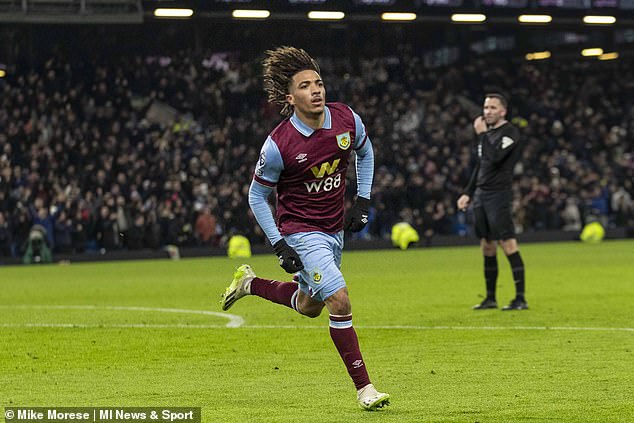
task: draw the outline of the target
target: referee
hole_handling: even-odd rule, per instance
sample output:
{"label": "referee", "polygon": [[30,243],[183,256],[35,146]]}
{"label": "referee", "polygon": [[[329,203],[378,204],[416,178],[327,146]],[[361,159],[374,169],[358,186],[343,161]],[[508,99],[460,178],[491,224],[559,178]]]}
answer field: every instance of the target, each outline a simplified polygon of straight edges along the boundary
{"label": "referee", "polygon": [[474,306],[474,310],[493,309],[497,308],[496,293],[496,285],[498,273],[497,252],[496,242],[501,246],[510,264],[516,289],[516,297],[501,310],[527,310],[528,306],[525,296],[525,276],[524,265],[518,247],[512,219],[512,185],[513,169],[521,154],[521,146],[518,129],[506,120],[507,106],[507,99],[499,93],[486,94],[483,110],[483,116],[476,117],[473,126],[478,138],[478,159],[468,184],[457,202],[458,209],[463,210],[467,208],[473,199],[476,235],[480,238],[481,249],[484,256],[484,268],[487,296],[481,303]]}

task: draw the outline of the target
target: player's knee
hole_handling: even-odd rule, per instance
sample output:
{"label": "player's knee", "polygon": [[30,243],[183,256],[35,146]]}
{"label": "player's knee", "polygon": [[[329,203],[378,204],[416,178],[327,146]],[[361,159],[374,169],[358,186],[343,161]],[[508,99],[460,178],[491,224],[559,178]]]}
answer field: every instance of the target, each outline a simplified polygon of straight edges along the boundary
{"label": "player's knee", "polygon": [[346,315],[351,313],[351,305],[346,288],[342,288],[326,299],[326,304],[330,314],[341,315]]}
{"label": "player's knee", "polygon": [[314,318],[319,317],[325,305],[323,302],[319,303],[312,302],[306,301],[298,301],[297,306],[297,311],[301,314],[305,316],[310,318]]}
{"label": "player's knee", "polygon": [[481,242],[481,249],[484,255],[489,256],[495,255],[496,253],[496,246],[495,242],[483,239]]}
{"label": "player's knee", "polygon": [[507,239],[500,242],[501,245],[504,252],[506,256],[513,254],[519,250],[518,245],[516,239],[510,238],[512,239]]}
{"label": "player's knee", "polygon": [[322,309],[321,308],[319,309],[315,309],[303,311],[300,311],[301,314],[307,317],[312,318],[316,318],[320,316],[321,314]]}

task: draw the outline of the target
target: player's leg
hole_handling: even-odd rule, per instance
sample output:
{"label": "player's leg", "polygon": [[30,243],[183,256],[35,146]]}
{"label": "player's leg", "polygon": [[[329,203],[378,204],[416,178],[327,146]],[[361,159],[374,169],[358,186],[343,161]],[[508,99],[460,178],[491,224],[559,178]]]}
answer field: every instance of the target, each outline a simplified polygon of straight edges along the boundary
{"label": "player's leg", "polygon": [[[302,273],[306,273],[303,278],[309,273],[301,272],[293,276],[293,282],[276,281],[257,277],[250,265],[242,265],[236,271],[232,282],[225,292],[221,301],[223,311],[227,310],[239,299],[247,295],[255,295],[275,303],[283,305],[298,311],[297,304],[301,288],[308,291],[308,285],[302,283]],[[309,262],[311,251],[303,240],[305,234],[300,233],[284,237],[288,244],[295,249],[303,263]],[[311,302],[309,295],[302,297],[304,301],[304,309],[309,317],[316,317],[324,306],[319,307],[319,301]]]}
{"label": "player's leg", "polygon": [[221,303],[222,309],[226,311],[233,306],[237,300],[247,295],[256,295],[269,300],[275,303],[281,304],[294,309],[298,292],[298,282],[283,282],[265,279],[257,277],[253,270],[250,266],[245,264],[238,267],[234,274],[234,278],[222,297]]}
{"label": "player's leg", "polygon": [[[343,246],[343,233],[331,235],[317,232],[303,234],[296,244],[296,251],[308,251],[300,256],[305,268],[299,273],[300,279],[300,293],[298,297],[299,310],[304,314],[311,315],[320,313],[324,302],[330,314],[330,335],[357,389],[357,395],[360,407],[371,410],[384,406],[388,403],[389,395],[379,393],[370,382],[360,350],[356,333],[352,325],[351,307],[344,278],[339,269]],[[315,304],[321,300],[322,304]]]}
{"label": "player's leg", "polygon": [[284,282],[259,278],[255,274],[250,266],[246,265],[242,265],[236,271],[231,285],[227,288],[222,300],[223,310],[227,310],[239,299],[247,295],[255,295],[276,303],[292,308],[301,314],[311,318],[318,317],[325,305],[323,301],[316,300],[309,296],[304,290],[300,289],[299,275],[295,275],[292,282]]}
{"label": "player's leg", "polygon": [[483,237],[480,241],[481,250],[483,255],[484,263],[484,273],[486,289],[486,297],[481,303],[474,306],[473,310],[493,309],[497,308],[496,293],[496,289],[498,273],[498,267],[496,251],[496,245],[494,241],[488,240]]}
{"label": "player's leg", "polygon": [[516,296],[509,305],[505,306],[502,310],[506,311],[515,310],[523,310],[528,309],[528,306],[525,295],[525,271],[523,259],[522,259],[517,242],[515,238],[510,238],[505,240],[501,240],[500,244],[509,262],[511,268],[516,290]]}
{"label": "player's leg", "polygon": [[491,232],[493,239],[498,239],[501,246],[509,262],[512,272],[516,290],[516,295],[509,305],[505,306],[502,310],[506,311],[511,310],[523,310],[528,308],[525,298],[525,277],[524,264],[520,254],[515,236],[515,228],[512,216],[512,193],[510,190],[497,193],[492,199],[489,214],[491,217]]}
{"label": "player's leg", "polygon": [[360,349],[357,335],[352,323],[352,313],[347,288],[343,287],[324,300],[330,315],[330,335],[357,389],[357,399],[360,407],[366,410],[374,410],[389,405],[389,394],[378,392],[370,380]]}
{"label": "player's leg", "polygon": [[481,250],[483,255],[486,292],[486,298],[479,304],[472,306],[474,310],[494,309],[497,308],[496,295],[496,288],[498,272],[498,268],[495,242],[490,240],[490,225],[485,204],[486,198],[483,198],[483,193],[477,192],[474,199],[475,232],[480,239]]}
{"label": "player's leg", "polygon": [[296,310],[301,314],[311,318],[315,318],[320,315],[325,305],[324,301],[319,301],[314,299],[307,294],[304,290],[300,289],[298,293],[296,304]]}
{"label": "player's leg", "polygon": [[[352,307],[348,293],[348,289],[344,288],[337,291],[327,299],[327,304],[328,310],[331,316],[330,329],[330,335],[349,372],[350,372],[349,363],[353,366],[363,363],[359,368],[365,369],[365,364],[362,357],[356,332],[352,324]],[[390,404],[390,398],[389,394],[379,392],[370,381],[366,384],[362,377],[358,378],[351,378],[357,388],[357,399],[359,406],[365,410],[374,410]],[[336,241],[332,246],[332,251],[335,261],[336,271],[340,272],[343,249],[343,232],[336,235]],[[341,321],[347,321],[345,316],[349,316],[350,329],[342,329],[338,328]],[[347,351],[358,351],[359,359],[354,359],[354,352],[352,357],[342,355]],[[347,326],[344,322],[343,326]]]}

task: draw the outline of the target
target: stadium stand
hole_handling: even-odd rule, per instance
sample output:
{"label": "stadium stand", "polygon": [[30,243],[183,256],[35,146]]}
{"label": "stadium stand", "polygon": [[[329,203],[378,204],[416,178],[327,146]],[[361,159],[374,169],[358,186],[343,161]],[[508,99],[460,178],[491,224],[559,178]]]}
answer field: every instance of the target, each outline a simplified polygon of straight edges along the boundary
{"label": "stadium stand", "polygon": [[[36,223],[46,229],[48,242],[55,252],[111,251],[126,249],[158,248],[168,244],[181,246],[220,245],[231,235],[244,234],[257,245],[265,239],[244,201],[262,142],[280,118],[276,110],[264,101],[257,55],[201,49],[182,49],[170,54],[125,54],[106,58],[72,57],[54,51],[44,60],[19,63],[0,84],[0,255],[23,256],[30,228]],[[353,106],[362,117],[376,148],[376,170],[370,226],[359,237],[366,239],[388,239],[394,223],[409,221],[424,237],[471,234],[470,216],[455,209],[455,202],[471,171],[474,141],[471,125],[485,91],[496,88],[510,94],[511,112],[527,143],[517,169],[515,214],[520,232],[560,229],[578,231],[587,221],[598,220],[607,227],[634,227],[634,148],[631,138],[634,128],[634,67],[628,58],[612,62],[566,61],[530,62],[501,58],[467,57],[457,66],[431,66],[406,42],[390,53],[353,57],[319,56],[330,102],[339,99]],[[354,193],[353,178],[348,177],[350,194]]]}

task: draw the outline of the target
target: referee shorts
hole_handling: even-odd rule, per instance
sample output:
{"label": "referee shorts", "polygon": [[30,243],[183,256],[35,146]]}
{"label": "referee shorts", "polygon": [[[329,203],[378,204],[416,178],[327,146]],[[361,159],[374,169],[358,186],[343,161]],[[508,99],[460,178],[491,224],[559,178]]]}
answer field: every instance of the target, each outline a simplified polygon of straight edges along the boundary
{"label": "referee shorts", "polygon": [[511,190],[501,191],[484,191],[478,188],[474,195],[473,207],[475,220],[475,232],[478,238],[484,238],[488,240],[505,240],[515,238],[515,230],[512,218],[512,202],[513,194]]}

